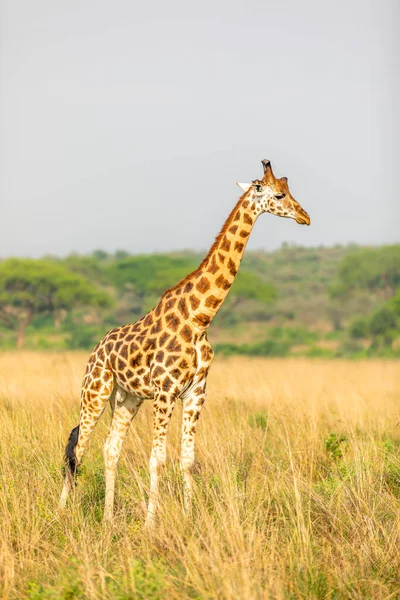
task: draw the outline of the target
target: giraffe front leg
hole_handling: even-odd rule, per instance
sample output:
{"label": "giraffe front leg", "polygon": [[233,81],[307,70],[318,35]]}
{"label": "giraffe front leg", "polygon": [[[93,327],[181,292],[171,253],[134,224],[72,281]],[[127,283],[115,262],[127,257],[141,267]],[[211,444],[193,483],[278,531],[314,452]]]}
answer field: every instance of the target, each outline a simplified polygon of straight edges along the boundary
{"label": "giraffe front leg", "polygon": [[154,428],[152,449],[150,459],[150,490],[147,514],[145,526],[150,529],[155,523],[157,509],[159,496],[159,468],[165,465],[166,459],[166,442],[167,430],[175,404],[176,400],[175,396],[170,395],[163,393],[158,393],[155,398],[154,403]]}
{"label": "giraffe front leg", "polygon": [[182,425],[181,462],[181,468],[183,477],[184,491],[184,506],[185,512],[189,512],[191,508],[192,496],[192,473],[195,460],[194,449],[196,428],[202,407],[206,398],[206,381],[202,381],[196,388],[191,396],[185,401],[183,406]]}

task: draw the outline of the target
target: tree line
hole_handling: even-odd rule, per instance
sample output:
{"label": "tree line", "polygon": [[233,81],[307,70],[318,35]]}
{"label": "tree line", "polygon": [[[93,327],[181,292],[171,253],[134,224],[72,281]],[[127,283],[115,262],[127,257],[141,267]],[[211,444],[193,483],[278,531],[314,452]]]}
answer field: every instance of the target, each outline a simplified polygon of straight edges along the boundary
{"label": "tree line", "polygon": [[[366,247],[305,248],[286,245],[274,252],[248,252],[227,300],[215,320],[210,332],[222,352],[280,356],[297,352],[312,355],[394,355],[398,353],[400,333],[400,244],[375,248]],[[61,259],[50,256],[39,259],[11,258],[0,261],[0,348],[18,347],[71,349],[92,347],[109,328],[135,321],[155,305],[164,291],[175,284],[198,266],[202,255],[188,252],[168,254],[134,255],[121,251],[112,254],[98,250],[89,255],[71,255]]]}

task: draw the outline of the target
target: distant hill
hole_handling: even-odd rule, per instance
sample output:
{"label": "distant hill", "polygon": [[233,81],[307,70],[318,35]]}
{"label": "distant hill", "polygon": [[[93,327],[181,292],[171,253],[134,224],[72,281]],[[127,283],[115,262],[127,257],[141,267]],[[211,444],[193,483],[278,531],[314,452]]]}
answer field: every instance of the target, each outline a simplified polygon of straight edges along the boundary
{"label": "distant hill", "polygon": [[[224,354],[237,352],[259,355],[307,354],[329,356],[379,354],[396,355],[400,336],[396,299],[400,285],[400,245],[370,248],[355,245],[311,248],[286,244],[274,252],[252,251],[246,253],[234,287],[209,330],[210,341]],[[176,283],[199,264],[205,254],[184,251],[166,254],[134,255],[121,251],[111,254],[98,250],[89,255],[71,255],[63,259],[49,256],[42,260],[48,263],[56,263],[85,279],[97,292],[107,294],[112,300],[102,307],[70,307],[58,314],[56,322],[50,313],[36,314],[27,329],[26,348],[91,348],[109,328],[136,320],[156,303],[163,291]],[[0,346],[5,348],[14,346],[16,333],[4,323],[0,328]]]}

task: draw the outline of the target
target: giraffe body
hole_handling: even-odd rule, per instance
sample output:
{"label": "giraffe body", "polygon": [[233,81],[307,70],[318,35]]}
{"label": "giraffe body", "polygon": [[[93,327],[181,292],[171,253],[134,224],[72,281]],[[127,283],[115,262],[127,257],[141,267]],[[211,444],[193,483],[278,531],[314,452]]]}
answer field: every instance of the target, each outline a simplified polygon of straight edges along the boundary
{"label": "giraffe body", "polygon": [[66,453],[69,467],[59,505],[64,508],[75,471],[81,460],[88,440],[97,422],[109,401],[113,412],[111,427],[104,448],[106,476],[105,520],[112,518],[116,469],[125,436],[132,420],[145,400],[152,400],[154,408],[154,428],[153,445],[150,460],[150,495],[147,519],[148,526],[154,523],[158,500],[158,468],[166,463],[166,431],[177,399],[183,402],[181,464],[185,484],[184,492],[185,508],[189,510],[192,484],[191,472],[194,462],[194,440],[197,422],[206,397],[207,376],[213,357],[213,351],[207,339],[207,329],[229,291],[239,268],[246,244],[257,217],[264,211],[294,218],[300,223],[309,223],[309,216],[289,194],[286,180],[275,180],[268,161],[264,161],[264,180],[239,185],[245,192],[230,214],[214,244],[200,266],[174,287],[164,293],[157,305],[136,323],[116,328],[107,333],[94,349],[88,362],[82,388],[80,424],[71,434]]}

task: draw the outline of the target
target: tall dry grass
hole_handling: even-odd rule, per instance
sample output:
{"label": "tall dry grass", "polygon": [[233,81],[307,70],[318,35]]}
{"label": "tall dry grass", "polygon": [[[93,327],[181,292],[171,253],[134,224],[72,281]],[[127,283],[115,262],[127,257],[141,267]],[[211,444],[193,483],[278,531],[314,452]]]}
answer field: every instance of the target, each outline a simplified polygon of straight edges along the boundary
{"label": "tall dry grass", "polygon": [[400,368],[397,362],[330,362],[315,360],[216,360],[210,375],[208,399],[202,414],[197,437],[197,456],[203,468],[196,478],[196,494],[190,519],[182,514],[180,473],[178,468],[180,407],[174,413],[169,434],[169,461],[164,474],[159,525],[151,537],[143,528],[143,505],[149,484],[148,465],[152,431],[151,404],[144,405],[133,423],[120,461],[115,523],[107,530],[101,523],[104,490],[102,448],[110,416],[104,416],[89,445],[79,483],[65,516],[58,516],[55,511],[61,487],[61,459],[68,434],[78,420],[80,384],[86,358],[84,354],[50,354],[14,353],[0,355],[0,463],[1,475],[0,506],[0,560],[2,597],[12,599],[195,598],[199,599],[318,598],[400,598]]}

